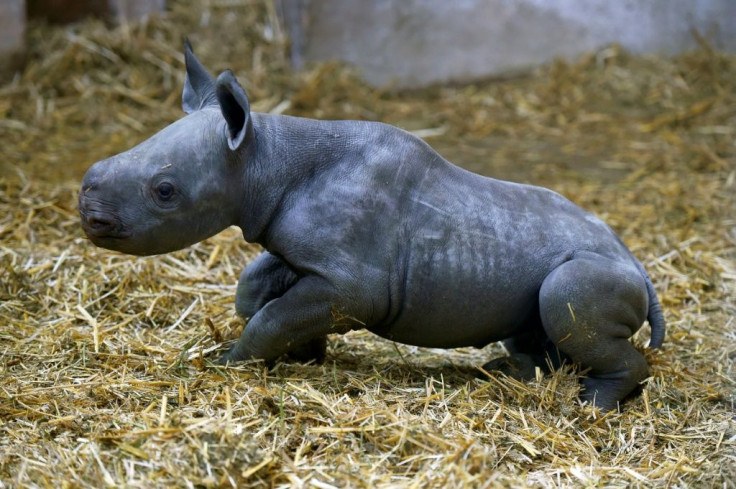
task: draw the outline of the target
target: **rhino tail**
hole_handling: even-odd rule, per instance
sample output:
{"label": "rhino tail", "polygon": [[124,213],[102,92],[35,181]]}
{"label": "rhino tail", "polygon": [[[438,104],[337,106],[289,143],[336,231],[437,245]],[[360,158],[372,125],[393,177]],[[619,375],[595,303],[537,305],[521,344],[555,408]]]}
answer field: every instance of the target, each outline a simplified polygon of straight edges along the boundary
{"label": "rhino tail", "polygon": [[651,280],[643,265],[636,259],[637,265],[645,280],[649,301],[647,319],[651,328],[651,332],[650,347],[656,349],[661,347],[665,337],[666,325],[661,305]]}

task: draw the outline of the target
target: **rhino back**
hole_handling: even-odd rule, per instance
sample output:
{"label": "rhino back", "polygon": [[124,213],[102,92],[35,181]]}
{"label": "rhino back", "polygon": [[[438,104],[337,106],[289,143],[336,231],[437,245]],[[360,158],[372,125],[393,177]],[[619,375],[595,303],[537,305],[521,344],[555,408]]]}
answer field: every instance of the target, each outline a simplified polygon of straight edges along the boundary
{"label": "rhino back", "polygon": [[599,254],[626,262],[630,254],[605,224],[558,194],[547,189],[501,181],[474,174],[449,163],[417,137],[387,125],[367,123],[322,123],[315,129],[320,135],[309,148],[319,147],[323,155],[339,155],[338,159],[325,158],[286,200],[271,233],[269,247],[304,274],[320,274],[338,285],[348,299],[352,313],[374,332],[397,341],[426,346],[477,346],[508,337],[536,313],[537,295],[542,282],[550,271],[579,252]]}

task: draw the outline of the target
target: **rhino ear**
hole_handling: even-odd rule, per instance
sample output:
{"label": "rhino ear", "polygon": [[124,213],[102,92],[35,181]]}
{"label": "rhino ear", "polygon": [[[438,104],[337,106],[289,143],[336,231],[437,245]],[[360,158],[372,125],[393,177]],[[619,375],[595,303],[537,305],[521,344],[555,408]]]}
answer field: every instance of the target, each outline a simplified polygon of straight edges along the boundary
{"label": "rhino ear", "polygon": [[212,77],[194,55],[191,45],[188,40],[185,40],[185,53],[186,75],[182,96],[182,106],[184,111],[189,114],[208,106],[217,106],[217,101],[215,96],[214,81]]}
{"label": "rhino ear", "polygon": [[253,130],[251,121],[249,103],[246,93],[230,70],[226,70],[218,76],[215,85],[216,97],[228,127],[228,144],[231,150],[236,150],[245,142],[251,139]]}

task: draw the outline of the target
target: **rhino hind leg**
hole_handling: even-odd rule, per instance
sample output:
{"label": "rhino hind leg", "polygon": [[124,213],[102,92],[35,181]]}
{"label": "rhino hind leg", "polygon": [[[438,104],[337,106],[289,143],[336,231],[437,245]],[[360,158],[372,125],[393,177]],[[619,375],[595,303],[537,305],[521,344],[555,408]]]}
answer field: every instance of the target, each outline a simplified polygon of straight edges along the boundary
{"label": "rhino hind leg", "polygon": [[548,338],[542,326],[540,316],[536,315],[524,329],[521,333],[502,342],[510,355],[496,358],[483,365],[483,369],[487,372],[496,371],[523,382],[535,379],[537,367],[545,374],[560,367],[567,358],[566,355],[562,354]]}
{"label": "rhino hind leg", "polygon": [[629,338],[640,328],[647,315],[648,299],[644,279],[634,266],[603,258],[592,257],[583,259],[574,259],[563,264],[551,272],[542,284],[539,297],[540,315],[545,332],[554,344],[575,363],[588,370],[582,381],[581,399],[605,410],[616,409],[619,402],[638,390],[642,381],[648,376],[648,365],[643,355],[629,342]]}

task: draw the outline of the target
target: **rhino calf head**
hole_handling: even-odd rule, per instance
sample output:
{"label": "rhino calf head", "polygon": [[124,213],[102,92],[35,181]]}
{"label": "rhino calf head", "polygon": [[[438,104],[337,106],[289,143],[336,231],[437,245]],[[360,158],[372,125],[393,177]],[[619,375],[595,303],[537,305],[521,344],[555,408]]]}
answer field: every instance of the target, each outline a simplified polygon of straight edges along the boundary
{"label": "rhino calf head", "polygon": [[79,210],[84,231],[95,245],[129,254],[142,255],[160,254],[180,249],[206,238],[237,222],[240,214],[239,200],[234,197],[242,195],[243,175],[243,161],[247,158],[253,134],[247,95],[230,70],[223,72],[215,81],[195,58],[188,42],[185,54],[187,74],[182,96],[183,108],[188,115],[170,125],[134,148],[96,163],[86,173],[79,194]]}

